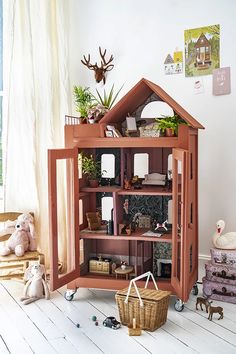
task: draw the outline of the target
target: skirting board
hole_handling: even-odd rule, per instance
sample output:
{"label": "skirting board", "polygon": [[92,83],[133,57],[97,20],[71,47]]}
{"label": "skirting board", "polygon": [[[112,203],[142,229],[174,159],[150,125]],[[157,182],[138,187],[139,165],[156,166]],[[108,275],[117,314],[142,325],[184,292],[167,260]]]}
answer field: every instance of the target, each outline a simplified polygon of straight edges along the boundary
{"label": "skirting board", "polygon": [[209,255],[201,254],[199,254],[199,258],[198,256],[200,262],[201,261],[207,261],[211,259],[210,253]]}
{"label": "skirting board", "polygon": [[202,280],[202,279],[205,275],[205,263],[207,263],[211,258],[211,256],[210,255],[200,254],[199,255],[198,259],[199,261],[198,276],[198,280],[201,284]]}

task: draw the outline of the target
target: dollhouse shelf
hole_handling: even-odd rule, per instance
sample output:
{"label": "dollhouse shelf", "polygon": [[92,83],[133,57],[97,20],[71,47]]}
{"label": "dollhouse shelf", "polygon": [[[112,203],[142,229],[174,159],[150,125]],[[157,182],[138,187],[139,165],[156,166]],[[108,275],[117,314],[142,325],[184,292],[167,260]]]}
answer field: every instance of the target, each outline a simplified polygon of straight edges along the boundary
{"label": "dollhouse shelf", "polygon": [[135,189],[125,190],[118,186],[100,186],[96,188],[86,187],[81,188],[81,192],[89,192],[93,193],[100,192],[117,192],[118,195],[152,195],[169,196],[173,195],[171,190],[167,190],[166,187],[162,186],[149,187],[147,186],[142,187],[142,189]]}
{"label": "dollhouse shelf", "polygon": [[159,147],[164,148],[168,147],[172,148],[174,147],[178,147],[180,144],[178,137],[162,137],[154,138],[150,137],[146,138],[138,137],[129,138],[131,137],[110,138],[104,137],[106,138],[95,138],[91,139],[81,138],[73,138],[73,145],[78,145],[82,148],[110,148],[119,146],[120,148],[124,148],[143,147],[141,148],[148,147],[152,147],[157,148]]}
{"label": "dollhouse shelf", "polygon": [[[110,193],[114,192],[118,192],[121,188],[120,186],[101,186],[97,187],[85,187],[81,188],[81,191],[84,192],[89,192],[93,193],[100,192],[108,192],[106,193],[112,192]],[[80,194],[81,196],[81,193]]]}
{"label": "dollhouse shelf", "polygon": [[172,233],[164,234],[160,237],[150,236],[143,236],[143,233],[148,230],[140,229],[128,236],[129,235],[110,235],[98,233],[94,232],[95,233],[86,232],[86,230],[82,230],[80,233],[80,238],[83,239],[94,239],[99,240],[105,239],[115,241],[143,241],[160,242],[164,242],[171,243],[172,241]]}
{"label": "dollhouse shelf", "polygon": [[118,190],[118,195],[160,195],[165,196],[172,195],[172,191],[171,190],[167,190],[164,186],[160,186],[150,187],[144,186],[146,187],[142,187],[142,189],[133,189],[127,190],[123,189],[119,191]]}

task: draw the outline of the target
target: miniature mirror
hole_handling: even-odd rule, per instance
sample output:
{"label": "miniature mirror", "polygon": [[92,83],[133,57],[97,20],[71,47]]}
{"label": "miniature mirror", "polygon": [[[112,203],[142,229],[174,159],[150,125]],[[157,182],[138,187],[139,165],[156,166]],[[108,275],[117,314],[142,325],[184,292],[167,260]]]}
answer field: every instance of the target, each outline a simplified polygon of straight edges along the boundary
{"label": "miniature mirror", "polygon": [[144,178],[146,173],[147,175],[149,172],[149,157],[148,153],[137,153],[135,154],[134,155],[134,175],[138,175],[139,178]]}

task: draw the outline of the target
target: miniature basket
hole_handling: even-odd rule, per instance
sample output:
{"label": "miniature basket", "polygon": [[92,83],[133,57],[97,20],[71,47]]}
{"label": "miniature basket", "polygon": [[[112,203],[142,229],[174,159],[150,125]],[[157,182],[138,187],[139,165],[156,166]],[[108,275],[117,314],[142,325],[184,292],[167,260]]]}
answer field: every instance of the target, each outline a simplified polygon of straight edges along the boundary
{"label": "miniature basket", "polygon": [[132,328],[134,327],[130,324],[128,326],[128,332],[129,336],[140,336],[142,331],[141,327],[139,326],[135,327],[137,328]]}
{"label": "miniature basket", "polygon": [[[115,296],[119,311],[120,318],[122,325],[128,325],[132,322],[133,318],[136,318],[137,325],[144,329],[144,330],[153,331],[162,326],[166,321],[170,295],[172,293],[169,291],[164,291],[158,290],[155,280],[151,272],[148,272],[131,280],[128,288],[118,291]],[[142,278],[147,277],[145,288],[137,288],[135,281],[142,279]],[[154,283],[156,289],[148,289],[147,287],[150,277],[150,275]],[[133,284],[134,288],[131,288]]]}

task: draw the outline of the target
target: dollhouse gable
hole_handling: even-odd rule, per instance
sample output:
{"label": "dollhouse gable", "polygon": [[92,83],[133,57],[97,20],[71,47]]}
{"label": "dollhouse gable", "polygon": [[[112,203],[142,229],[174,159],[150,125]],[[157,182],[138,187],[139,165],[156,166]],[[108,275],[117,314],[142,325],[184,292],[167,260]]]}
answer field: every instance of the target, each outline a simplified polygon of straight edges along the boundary
{"label": "dollhouse gable", "polygon": [[182,107],[170,96],[159,86],[150,81],[146,79],[142,78],[126,95],[122,97],[118,103],[100,120],[100,123],[111,124],[117,124],[121,123],[125,120],[128,115],[132,115],[139,107],[145,104],[152,95],[155,95],[155,100],[164,102],[168,104],[173,110],[177,114],[188,123],[188,125],[196,129],[204,129],[204,127],[194,118]]}

